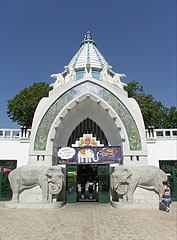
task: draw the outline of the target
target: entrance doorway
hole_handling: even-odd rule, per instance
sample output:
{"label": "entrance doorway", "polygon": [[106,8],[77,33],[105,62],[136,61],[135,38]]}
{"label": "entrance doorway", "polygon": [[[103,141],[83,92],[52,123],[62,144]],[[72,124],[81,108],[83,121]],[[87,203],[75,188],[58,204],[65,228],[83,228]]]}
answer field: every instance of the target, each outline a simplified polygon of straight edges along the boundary
{"label": "entrance doorway", "polygon": [[90,165],[78,165],[77,180],[77,187],[78,193],[77,197],[78,201],[97,201],[98,199],[98,165],[88,164]]}
{"label": "entrance doorway", "polygon": [[84,165],[67,165],[66,172],[66,202],[68,203],[85,202],[90,202],[109,203],[110,198],[109,187],[109,164],[105,165],[103,164],[99,165],[93,164],[86,164]]}

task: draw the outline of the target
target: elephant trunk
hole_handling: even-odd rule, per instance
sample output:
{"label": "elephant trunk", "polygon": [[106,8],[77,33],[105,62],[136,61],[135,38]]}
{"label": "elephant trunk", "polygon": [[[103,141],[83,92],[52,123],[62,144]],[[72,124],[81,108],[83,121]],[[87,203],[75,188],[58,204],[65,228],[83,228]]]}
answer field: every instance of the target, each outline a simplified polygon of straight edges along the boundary
{"label": "elephant trunk", "polygon": [[49,192],[52,194],[59,194],[61,192],[63,184],[63,179],[61,179],[60,182],[50,182],[49,185]]}
{"label": "elephant trunk", "polygon": [[94,157],[93,161],[95,162],[98,162],[99,160],[99,153],[98,151],[96,156],[97,156],[96,160]]}
{"label": "elephant trunk", "polygon": [[114,188],[116,192],[120,195],[125,195],[127,193],[128,189],[128,184],[126,183],[119,183],[121,182],[117,183],[115,187]]}

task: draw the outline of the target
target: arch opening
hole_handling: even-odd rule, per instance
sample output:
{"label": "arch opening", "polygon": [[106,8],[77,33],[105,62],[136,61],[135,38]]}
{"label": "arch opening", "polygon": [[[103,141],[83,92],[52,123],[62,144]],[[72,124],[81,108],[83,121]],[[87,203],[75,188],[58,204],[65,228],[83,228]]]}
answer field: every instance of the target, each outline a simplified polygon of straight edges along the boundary
{"label": "arch opening", "polygon": [[105,147],[106,145],[107,147],[108,143],[107,139],[104,133],[100,127],[91,119],[89,118],[87,118],[85,119],[79,123],[73,131],[70,137],[69,138],[67,146],[70,147],[78,140],[80,140],[78,139],[84,135],[82,134],[92,134],[93,137],[97,137],[95,138],[100,141],[101,144],[104,144]]}
{"label": "arch opening", "polygon": [[117,121],[115,122],[104,108],[99,104],[94,101],[90,98],[85,98],[85,100],[81,101],[68,111],[66,115],[63,114],[64,118],[61,120],[59,114],[53,125],[49,135],[51,141],[48,141],[47,149],[52,150],[52,161],[54,166],[57,162],[57,157],[58,147],[64,147],[68,146],[69,147],[76,144],[80,137],[83,138],[83,135],[91,133],[93,137],[97,141],[103,146],[121,146],[123,152],[123,144],[124,146],[129,142],[123,142],[125,132],[121,123],[119,127],[117,125]]}

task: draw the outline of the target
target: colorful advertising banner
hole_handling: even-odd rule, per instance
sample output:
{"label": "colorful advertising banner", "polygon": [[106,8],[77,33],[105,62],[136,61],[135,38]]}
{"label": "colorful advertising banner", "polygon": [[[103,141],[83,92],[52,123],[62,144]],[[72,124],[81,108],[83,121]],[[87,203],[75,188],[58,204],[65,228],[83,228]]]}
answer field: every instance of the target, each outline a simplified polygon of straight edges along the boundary
{"label": "colorful advertising banner", "polygon": [[103,164],[118,163],[122,162],[122,158],[121,149],[119,146],[112,146],[108,147],[63,147],[58,149],[58,164]]}

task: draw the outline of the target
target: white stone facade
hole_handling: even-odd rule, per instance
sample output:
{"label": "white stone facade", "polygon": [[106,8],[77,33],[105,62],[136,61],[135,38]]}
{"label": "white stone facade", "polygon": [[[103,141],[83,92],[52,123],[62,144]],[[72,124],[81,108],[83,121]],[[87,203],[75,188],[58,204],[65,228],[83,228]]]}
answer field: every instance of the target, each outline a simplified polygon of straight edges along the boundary
{"label": "white stone facade", "polygon": [[[77,124],[89,116],[93,120],[98,123],[108,139],[109,145],[120,145],[122,148],[125,164],[129,164],[130,156],[134,155],[138,155],[140,159],[139,163],[142,165],[147,164],[147,150],[146,146],[144,125],[141,113],[138,105],[134,99],[128,98],[125,91],[116,86],[111,85],[107,82],[103,82],[90,78],[85,78],[79,81],[72,81],[62,85],[59,89],[55,89],[50,93],[49,98],[43,98],[39,104],[36,111],[33,122],[30,149],[29,164],[36,164],[37,156],[44,156],[44,164],[51,165],[55,158],[57,153],[56,151],[59,146],[65,147],[73,129],[77,126]],[[88,83],[93,83],[96,87],[95,83],[105,89],[114,94],[126,107],[137,124],[138,132],[139,132],[142,145],[142,149],[137,151],[130,151],[130,148],[127,133],[121,119],[111,106],[94,92],[90,91],[91,86],[87,86]],[[72,89],[84,83],[86,83],[87,90],[80,94],[63,107],[63,108],[55,118],[51,125],[46,143],[46,150],[34,150],[34,146],[37,132],[40,124],[46,112],[46,109],[50,109],[53,104],[69,89]]]}

